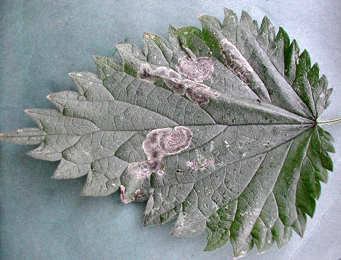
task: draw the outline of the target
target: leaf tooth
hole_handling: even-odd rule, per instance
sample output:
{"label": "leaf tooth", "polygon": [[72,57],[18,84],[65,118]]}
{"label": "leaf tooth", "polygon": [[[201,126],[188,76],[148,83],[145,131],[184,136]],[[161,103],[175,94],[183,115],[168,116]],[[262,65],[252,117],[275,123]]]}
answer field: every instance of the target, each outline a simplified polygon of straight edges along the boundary
{"label": "leaf tooth", "polygon": [[278,219],[275,224],[272,228],[272,234],[279,248],[281,248],[287,244],[290,239],[292,235],[292,233],[291,228],[284,225],[280,219]]}
{"label": "leaf tooth", "polygon": [[285,50],[284,58],[285,66],[285,75],[289,83],[290,84],[292,84],[294,82],[296,75],[296,71],[297,63],[299,59],[299,54],[300,50],[296,40],[293,40],[289,47],[286,49]]}
{"label": "leaf tooth", "polygon": [[[314,193],[312,192],[314,191],[310,192],[307,189],[307,188],[302,181],[301,179],[298,183],[296,198],[296,206],[302,210],[303,212],[307,214],[312,218],[314,214],[316,206],[316,200],[309,195]],[[313,188],[315,188],[315,186],[310,187]]]}
{"label": "leaf tooth", "polygon": [[168,37],[170,42],[174,48],[175,49],[179,52],[180,56],[186,56],[186,54],[182,49],[180,45],[180,42],[178,38],[177,30],[174,26],[170,25],[169,24]]}
{"label": "leaf tooth", "polygon": [[316,190],[314,199],[315,198],[317,200],[320,198],[322,189],[321,184],[319,181],[316,181],[315,186],[315,190]]}
{"label": "leaf tooth", "polygon": [[325,168],[330,171],[333,171],[333,162],[331,158],[328,153],[324,152],[319,155],[321,160],[321,162],[324,168]]}
{"label": "leaf tooth", "polygon": [[320,127],[318,127],[318,130],[321,137],[322,135],[322,139],[324,139],[324,138],[328,141],[332,143],[333,141],[334,143],[334,139],[333,137],[329,132],[325,130]]}
{"label": "leaf tooth", "polygon": [[236,14],[231,10],[227,8],[225,8],[224,11],[224,15],[225,15],[223,23],[221,27],[222,27],[222,32],[227,39],[233,44],[236,45],[236,35],[238,24],[238,19]]}
{"label": "leaf tooth", "polygon": [[308,72],[308,78],[311,83],[311,84],[313,88],[317,88],[318,86],[319,80],[319,76],[320,70],[319,65],[317,62],[313,64],[313,65]]}
{"label": "leaf tooth", "polygon": [[42,122],[44,118],[45,119],[50,117],[52,117],[50,118],[62,116],[61,115],[57,110],[51,109],[27,109],[23,111],[28,115],[28,116],[32,118],[40,129],[44,131],[45,127]]}
{"label": "leaf tooth", "polygon": [[326,140],[324,140],[322,144],[324,152],[325,151],[331,153],[335,153],[335,149],[333,145],[330,141]]}
{"label": "leaf tooth", "polygon": [[151,195],[148,200],[146,208],[144,214],[145,215],[144,220],[144,227],[147,227],[159,224],[163,224],[168,222],[174,219],[178,216],[178,213],[182,210],[182,206],[181,205],[177,205],[172,209],[168,211],[166,211],[160,214],[153,209],[151,208],[153,203],[154,203],[154,199]]}
{"label": "leaf tooth", "polygon": [[34,119],[37,119],[43,116],[46,116],[57,117],[61,115],[57,110],[53,109],[27,109],[23,111],[29,116]]}
{"label": "leaf tooth", "polygon": [[242,12],[239,27],[247,27],[249,28],[252,35],[256,37],[258,33],[258,27],[256,23],[255,24],[251,17],[246,11],[242,10]]}
{"label": "leaf tooth", "polygon": [[77,178],[86,175],[90,170],[90,164],[80,164],[80,165],[62,158],[62,159],[52,177],[54,179],[66,179]]}
{"label": "leaf tooth", "polygon": [[304,232],[305,232],[307,218],[305,213],[299,208],[298,207],[297,212],[298,217],[297,219],[292,225],[293,230],[299,235],[302,237],[304,236]]}
{"label": "leaf tooth", "polygon": [[99,67],[102,71],[104,67],[108,69],[110,68],[111,69],[115,71],[123,71],[122,65],[119,61],[112,59],[108,57],[99,56],[97,55],[93,55],[93,58],[97,66],[98,69]]}
{"label": "leaf tooth", "polygon": [[292,235],[292,231],[291,227],[289,227],[285,226],[284,229],[284,233],[283,237],[278,245],[279,250],[280,249],[287,245],[290,240],[290,239]]}
{"label": "leaf tooth", "polygon": [[124,43],[126,44],[119,44],[115,45],[118,51],[124,66],[124,72],[133,76],[136,77],[141,64],[147,62],[147,60],[145,56],[141,50],[135,45]]}
{"label": "leaf tooth", "polygon": [[[82,190],[81,196],[106,196],[118,190],[121,185],[125,184],[121,182],[121,179],[127,178],[127,176],[122,177],[125,170],[128,164],[127,162],[123,161],[118,158],[114,156],[109,156],[95,161],[91,163],[91,169],[88,174],[86,182]],[[129,183],[126,187],[135,193],[137,184],[135,177],[135,182]]]}
{"label": "leaf tooth", "polygon": [[101,82],[101,81],[96,74],[95,74],[91,72],[70,72],[69,75],[72,79],[84,79],[88,80],[90,79],[96,82],[97,80],[97,82]]}
{"label": "leaf tooth", "polygon": [[37,159],[52,161],[58,161],[62,159],[62,152],[66,149],[72,146],[78,142],[80,138],[79,136],[67,135],[47,135],[41,145],[37,148],[27,153],[30,156]]}
{"label": "leaf tooth", "polygon": [[315,176],[317,180],[323,182],[323,183],[327,183],[328,179],[326,176],[326,175],[319,171],[315,171]]}
{"label": "leaf tooth", "polygon": [[226,205],[222,207],[207,220],[208,240],[205,250],[208,251],[214,250],[220,248],[228,242],[230,238],[230,229],[231,225],[234,220],[238,204],[238,200],[232,200]]}
{"label": "leaf tooth", "polygon": [[183,27],[181,28],[177,31],[178,37],[183,46],[187,47],[197,56],[210,56],[210,50],[209,48],[204,41],[203,36],[200,30],[200,29],[197,28],[193,26],[186,26],[188,27]]}
{"label": "leaf tooth", "polygon": [[[268,240],[268,235],[267,235],[269,230],[268,229],[264,223],[259,217],[256,221],[251,233],[253,240],[256,245],[259,252],[263,251]],[[272,236],[271,237],[272,239]]]}
{"label": "leaf tooth", "polygon": [[33,158],[42,160],[51,161],[57,161],[61,160],[62,157],[60,152],[45,152],[43,148],[45,147],[45,145],[44,143],[40,143],[42,144],[37,148],[26,153],[29,156]]}
{"label": "leaf tooth", "polygon": [[328,87],[328,80],[326,76],[324,75],[326,74],[322,74],[321,78],[320,79],[320,87],[322,91],[326,91]]}
{"label": "leaf tooth", "polygon": [[270,249],[274,243],[275,242],[272,235],[271,229],[266,229],[267,231],[265,236],[264,243],[263,242],[262,247],[258,248],[257,248],[259,253],[263,253]]}
{"label": "leaf tooth", "polygon": [[207,240],[207,244],[205,248],[204,247],[204,251],[213,251],[225,245],[229,240],[230,233],[228,229],[218,227],[213,231],[212,231],[209,229],[207,229],[208,235]]}
{"label": "leaf tooth", "polygon": [[151,33],[147,32],[145,32],[143,36],[144,55],[145,55],[149,63],[156,64],[154,65],[169,67],[169,61],[166,59],[173,55],[168,55],[164,54],[162,50],[160,48],[156,43],[155,41],[157,36]]}
{"label": "leaf tooth", "polygon": [[206,217],[199,211],[198,211],[193,215],[192,211],[190,214],[185,214],[187,213],[180,212],[174,227],[170,235],[172,236],[189,237],[196,236],[200,234],[205,231],[206,227]]}
{"label": "leaf tooth", "polygon": [[[107,101],[114,100],[113,96],[111,94],[104,85],[102,79],[98,78],[99,77],[95,74],[88,72],[78,72],[74,73],[68,73],[75,84],[79,93],[84,97],[82,98],[91,101]],[[102,69],[105,70],[107,74],[108,73],[115,74],[113,73],[109,72],[105,69]],[[82,97],[78,97],[79,100]]]}
{"label": "leaf tooth", "polygon": [[123,65],[119,62],[115,60],[111,59],[107,57],[95,56],[93,56],[93,58],[96,64],[97,70],[99,74],[99,78],[102,80],[106,79],[108,77],[112,76],[115,72],[119,71],[123,71]]}
{"label": "leaf tooth", "polygon": [[208,15],[204,14],[202,14],[198,16],[199,21],[202,22],[210,23],[213,27],[217,28],[221,28],[221,24],[220,20],[213,16]]}
{"label": "leaf tooth", "polygon": [[111,179],[109,179],[104,175],[98,172],[91,170],[88,173],[87,179],[81,193],[82,196],[106,196],[111,194],[115,192],[119,189],[120,185],[120,183],[119,178]]}
{"label": "leaf tooth", "polygon": [[311,59],[309,54],[307,50],[305,49],[304,49],[300,56],[300,63],[302,62],[303,67],[304,67],[306,72],[308,72],[309,69],[310,71],[311,65]]}
{"label": "leaf tooth", "polygon": [[226,17],[228,18],[233,17],[233,21],[236,17],[237,19],[237,16],[235,12],[231,9],[225,7],[224,10],[225,19]]}
{"label": "leaf tooth", "polygon": [[235,257],[238,258],[245,256],[248,252],[250,252],[253,247],[254,242],[251,236],[252,235],[248,236],[246,240],[244,240],[239,238],[233,239],[235,238],[231,238],[231,243],[233,248],[233,252]]}
{"label": "leaf tooth", "polygon": [[55,105],[60,112],[64,114],[63,112],[68,100],[77,100],[82,96],[76,92],[68,91],[62,91],[64,92],[59,92],[51,94],[47,96],[47,99]]}
{"label": "leaf tooth", "polygon": [[274,27],[267,16],[264,16],[263,20],[262,21],[260,29],[258,34],[257,37],[258,42],[259,42],[264,50],[267,50],[269,45],[269,44],[273,42],[275,38],[275,31]]}
{"label": "leaf tooth", "polygon": [[269,49],[268,47],[267,52],[272,62],[278,71],[280,72],[281,76],[285,76],[285,61],[285,57],[286,51],[289,47],[290,43],[290,40],[288,35],[282,27],[280,27],[278,32],[274,39],[270,44]]}
{"label": "leaf tooth", "polygon": [[40,129],[44,131],[48,134],[61,134],[76,135],[80,135],[92,133],[96,132],[100,130],[96,125],[88,120],[79,118],[68,117],[64,116],[58,111],[54,109],[29,109],[25,111],[36,123]]}
{"label": "leaf tooth", "polygon": [[203,34],[205,34],[205,30],[209,32],[212,36],[213,34],[215,39],[219,41],[225,38],[221,31],[221,26],[220,21],[216,18],[212,16],[206,15],[201,15],[203,16],[199,17],[199,20],[202,26],[203,30]]}

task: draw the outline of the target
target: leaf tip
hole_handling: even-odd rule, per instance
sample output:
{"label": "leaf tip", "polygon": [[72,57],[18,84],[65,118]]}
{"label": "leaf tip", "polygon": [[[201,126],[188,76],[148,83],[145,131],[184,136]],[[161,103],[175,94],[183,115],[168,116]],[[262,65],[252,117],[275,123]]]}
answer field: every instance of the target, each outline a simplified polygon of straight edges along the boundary
{"label": "leaf tip", "polygon": [[32,109],[25,109],[24,112],[25,113],[29,116],[31,116],[33,113]]}
{"label": "leaf tip", "polygon": [[242,10],[241,13],[241,19],[243,19],[247,18],[251,20],[252,20],[252,19],[248,13],[249,12],[247,12],[244,10]]}
{"label": "leaf tip", "polygon": [[271,22],[268,16],[266,14],[263,18],[263,22],[270,24]]}
{"label": "leaf tip", "polygon": [[100,58],[100,56],[94,55],[92,55],[92,57],[95,62],[99,60]]}
{"label": "leaf tip", "polygon": [[203,18],[205,15],[206,14],[200,14],[196,17],[199,19]]}
{"label": "leaf tip", "polygon": [[234,11],[233,10],[226,7],[224,9],[224,13],[227,14],[234,13]]}
{"label": "leaf tip", "polygon": [[155,35],[149,32],[144,32],[143,37],[144,39],[148,39],[155,40]]}
{"label": "leaf tip", "polygon": [[67,74],[72,78],[72,79],[77,77],[77,74],[79,73],[75,72],[71,72]]}
{"label": "leaf tip", "polygon": [[207,244],[205,248],[203,250],[204,252],[208,252],[216,250],[217,248],[212,247],[211,245]]}

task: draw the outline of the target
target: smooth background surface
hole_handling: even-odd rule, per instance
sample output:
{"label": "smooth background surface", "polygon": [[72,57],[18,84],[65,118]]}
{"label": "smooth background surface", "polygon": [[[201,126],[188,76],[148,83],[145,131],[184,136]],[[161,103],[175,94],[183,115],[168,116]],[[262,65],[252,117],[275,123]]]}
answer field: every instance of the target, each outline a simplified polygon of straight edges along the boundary
{"label": "smooth background surface", "polygon": [[[302,50],[306,48],[310,52],[313,62],[318,61],[322,72],[326,74],[334,91],[330,108],[323,114],[323,120],[341,116],[340,106],[341,92],[341,1],[336,0],[234,1],[168,1],[58,0],[0,0],[1,17],[0,46],[0,132],[26,127],[33,127],[34,123],[22,111],[28,108],[53,108],[45,98],[50,93],[65,90],[76,90],[67,73],[75,71],[95,71],[92,54],[107,56],[113,54],[115,44],[126,41],[142,46],[142,33],[148,31],[166,37],[169,23],[177,27],[189,25],[201,26],[195,16],[203,12],[223,19],[223,7],[229,7],[239,15],[242,9],[247,10],[252,17],[260,22],[263,16],[267,15],[276,27],[282,26],[292,38],[296,38]],[[142,228],[144,204],[133,203],[125,206],[120,202],[118,194],[102,198],[80,197],[80,192],[86,178],[71,180],[54,180],[50,178],[58,164],[31,159],[24,153],[34,148],[0,143],[0,160],[1,215],[0,230],[1,234],[0,259],[186,259],[233,259],[230,244],[215,252],[202,252],[206,241],[206,234],[191,238],[169,237],[173,223],[149,228]],[[302,241],[295,233],[289,244],[280,251],[274,246],[266,253],[258,256],[255,249],[245,259],[337,260],[341,258],[341,177],[340,173],[341,135],[341,125],[324,127],[334,135],[337,152],[333,157],[335,167],[328,184],[324,186],[314,219],[308,221],[305,237]]]}

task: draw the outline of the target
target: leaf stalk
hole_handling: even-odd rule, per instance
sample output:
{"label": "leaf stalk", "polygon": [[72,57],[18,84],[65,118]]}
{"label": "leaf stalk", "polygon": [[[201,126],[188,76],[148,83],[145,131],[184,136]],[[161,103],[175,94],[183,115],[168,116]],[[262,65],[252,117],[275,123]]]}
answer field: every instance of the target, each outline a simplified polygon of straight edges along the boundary
{"label": "leaf stalk", "polygon": [[332,124],[341,123],[341,117],[333,119],[330,120],[320,121],[317,122],[318,125],[325,125]]}

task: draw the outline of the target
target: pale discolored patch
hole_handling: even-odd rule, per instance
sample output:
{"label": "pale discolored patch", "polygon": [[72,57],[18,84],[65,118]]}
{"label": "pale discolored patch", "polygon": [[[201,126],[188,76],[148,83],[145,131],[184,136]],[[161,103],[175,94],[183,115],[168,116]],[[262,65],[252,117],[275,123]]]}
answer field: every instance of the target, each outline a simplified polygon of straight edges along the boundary
{"label": "pale discolored patch", "polygon": [[169,88],[173,90],[174,92],[178,94],[183,95],[186,93],[187,85],[186,87],[182,81],[179,83],[175,82],[171,80],[165,80],[165,82]]}
{"label": "pale discolored patch", "polygon": [[180,74],[181,74],[185,76],[189,79],[197,82],[201,82],[208,79],[212,76],[214,69],[214,64],[210,57],[201,57],[192,59],[190,58],[185,57],[180,59],[179,59],[178,63],[176,67]]}
{"label": "pale discolored patch", "polygon": [[198,104],[199,105],[207,104],[209,103],[209,99],[213,97],[216,98],[220,96],[219,92],[213,90],[209,87],[203,84],[187,80],[186,82],[185,80],[186,92],[186,96],[192,101]]}
{"label": "pale discolored patch", "polygon": [[187,127],[182,126],[178,126],[173,129],[169,128],[157,129],[153,130],[147,134],[146,139],[143,143],[142,146],[147,156],[148,160],[161,160],[166,155],[171,155],[179,153],[190,145],[191,139],[193,135],[192,131]]}
{"label": "pale discolored patch", "polygon": [[252,75],[254,71],[253,69],[237,48],[230,42],[226,39],[224,39],[220,41],[220,45],[222,54],[224,56],[226,63],[226,65],[230,68],[232,72],[238,76],[242,81],[249,85],[253,82],[251,82],[252,78]]}
{"label": "pale discolored patch", "polygon": [[163,79],[167,86],[176,93],[181,95],[185,95],[192,101],[200,105],[209,103],[209,99],[218,97],[219,93],[213,90],[209,87],[199,82],[208,79],[212,76],[214,69],[214,62],[208,57],[204,57],[196,58],[193,53],[190,58],[185,57],[180,59],[176,67],[180,73],[189,79],[183,79],[180,74],[172,69],[165,67],[156,67],[154,70],[149,63],[143,63],[140,67],[138,74],[139,78],[153,83],[159,79]]}
{"label": "pale discolored patch", "polygon": [[206,158],[204,162],[201,164],[197,161],[188,161],[186,162],[187,166],[191,167],[194,170],[203,170],[209,166],[213,165],[215,161],[214,158]]}
{"label": "pale discolored patch", "polygon": [[161,78],[167,80],[169,80],[180,83],[182,80],[182,76],[178,73],[170,68],[161,66],[162,67],[156,67],[154,70],[149,63],[142,63],[140,67],[137,76],[141,79],[154,83],[157,79]]}
{"label": "pale discolored patch", "polygon": [[164,156],[177,154],[186,149],[190,145],[193,134],[189,128],[182,126],[178,126],[173,129],[169,128],[157,129],[153,130],[147,134],[146,139],[143,143],[142,147],[146,155],[148,160],[139,162],[130,163],[127,168],[128,174],[135,175],[137,180],[148,178],[154,171],[160,175],[164,175],[164,171],[162,167],[162,160]]}
{"label": "pale discolored patch", "polygon": [[160,137],[159,145],[166,155],[171,155],[179,153],[183,150],[187,148],[190,144],[191,139],[193,135],[190,129],[186,127],[182,126],[178,126],[168,135],[164,135]]}
{"label": "pale discolored patch", "polygon": [[136,175],[136,179],[141,179],[148,178],[152,173],[161,169],[161,159],[160,161],[156,160],[149,160],[147,161],[146,161],[131,163],[128,166],[128,174],[132,174]]}

